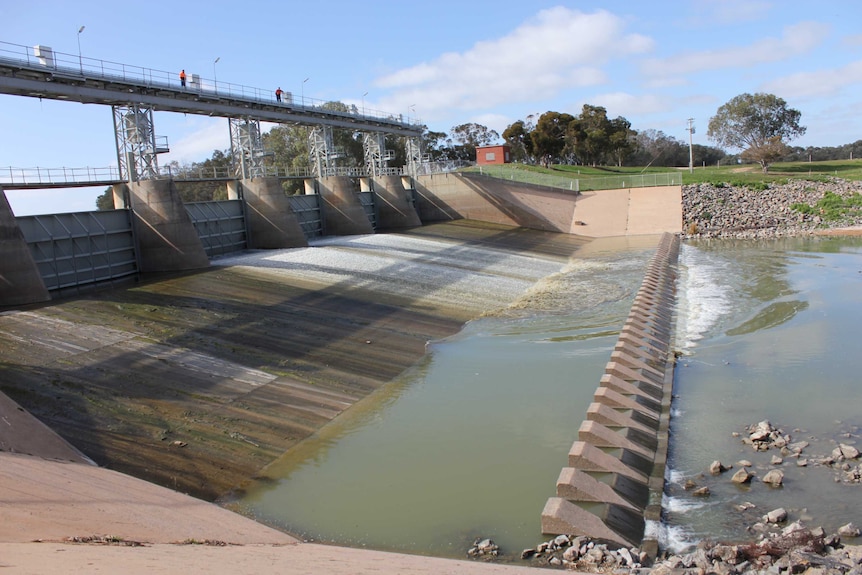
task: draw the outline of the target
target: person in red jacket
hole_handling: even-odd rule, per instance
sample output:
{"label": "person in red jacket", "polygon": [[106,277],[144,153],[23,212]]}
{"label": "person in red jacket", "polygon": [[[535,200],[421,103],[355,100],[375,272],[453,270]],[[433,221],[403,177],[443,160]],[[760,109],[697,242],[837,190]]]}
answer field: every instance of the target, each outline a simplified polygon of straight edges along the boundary
{"label": "person in red jacket", "polygon": [[282,96],[283,92],[281,88],[279,86],[275,92],[276,100],[277,102],[281,102],[282,100]]}
{"label": "person in red jacket", "polygon": [[179,77],[181,84],[181,85],[184,89],[186,86],[186,74],[184,69],[179,73]]}

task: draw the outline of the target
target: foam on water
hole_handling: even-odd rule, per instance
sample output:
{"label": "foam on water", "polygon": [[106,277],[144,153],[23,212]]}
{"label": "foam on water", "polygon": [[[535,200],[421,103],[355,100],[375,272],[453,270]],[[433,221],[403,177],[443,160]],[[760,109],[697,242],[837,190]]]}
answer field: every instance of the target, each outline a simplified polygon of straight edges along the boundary
{"label": "foam on water", "polygon": [[727,278],[732,268],[732,262],[721,259],[713,254],[698,249],[690,245],[682,244],[680,254],[680,279],[681,287],[679,291],[677,336],[678,348],[684,352],[696,346],[698,341],[702,339],[714,328],[721,318],[730,312],[732,308],[731,296],[732,288],[727,282]]}
{"label": "foam on water", "polygon": [[666,523],[650,520],[645,521],[645,538],[658,541],[661,548],[675,554],[683,553],[694,545],[692,534],[682,527],[678,526],[668,526]]}

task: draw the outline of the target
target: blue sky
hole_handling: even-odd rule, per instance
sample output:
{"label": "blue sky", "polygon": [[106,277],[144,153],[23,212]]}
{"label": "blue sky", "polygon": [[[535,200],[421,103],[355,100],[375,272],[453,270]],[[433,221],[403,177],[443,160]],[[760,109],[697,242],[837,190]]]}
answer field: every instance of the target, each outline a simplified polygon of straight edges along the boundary
{"label": "blue sky", "polygon": [[[322,100],[335,100],[421,119],[431,130],[449,132],[452,126],[473,121],[501,132],[512,122],[551,110],[578,114],[584,104],[604,106],[610,117],[625,116],[636,130],[656,129],[687,142],[687,118],[695,118],[694,143],[711,144],[705,136],[708,119],[729,99],[744,92],[772,92],[800,111],[808,132],[792,145],[833,146],[862,140],[862,4],[858,0],[810,2],[791,0],[587,1],[495,0],[415,2],[388,0],[259,1],[164,2],[66,1],[17,2],[0,0],[1,41],[28,46],[43,44],[61,52],[83,56],[173,72],[183,68],[202,77],[270,90],[277,88]],[[103,167],[117,165],[110,107],[0,95],[0,170],[6,167]],[[156,134],[167,137],[172,151],[159,157],[160,163],[201,161],[229,147],[228,120],[155,112]],[[15,215],[94,209],[94,199],[102,190],[6,192]]]}

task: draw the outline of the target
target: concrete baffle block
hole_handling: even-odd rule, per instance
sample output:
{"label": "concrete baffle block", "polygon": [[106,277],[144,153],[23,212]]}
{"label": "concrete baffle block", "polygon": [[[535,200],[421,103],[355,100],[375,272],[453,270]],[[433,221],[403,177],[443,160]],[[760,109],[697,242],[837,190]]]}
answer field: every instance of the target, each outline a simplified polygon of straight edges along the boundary
{"label": "concrete baffle block", "polygon": [[605,541],[619,547],[633,547],[639,544],[640,538],[627,538],[606,525],[602,518],[579,506],[563,498],[553,497],[548,499],[542,513],[541,523],[542,533],[551,535],[562,534],[581,536],[587,536]]}

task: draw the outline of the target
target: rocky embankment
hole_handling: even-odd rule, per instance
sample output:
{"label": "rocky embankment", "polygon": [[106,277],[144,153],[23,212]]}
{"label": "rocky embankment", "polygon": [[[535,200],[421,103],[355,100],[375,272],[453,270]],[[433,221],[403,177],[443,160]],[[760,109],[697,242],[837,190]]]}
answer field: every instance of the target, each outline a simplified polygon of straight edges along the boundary
{"label": "rocky embankment", "polygon": [[683,186],[683,238],[736,238],[743,239],[806,235],[828,228],[844,227],[862,225],[862,211],[836,219],[828,219],[817,209],[804,213],[791,207],[796,203],[815,207],[828,191],[845,199],[857,194],[862,194],[862,182],[833,178],[826,182],[792,180],[784,184],[773,184],[764,190],[727,185],[704,183]]}

